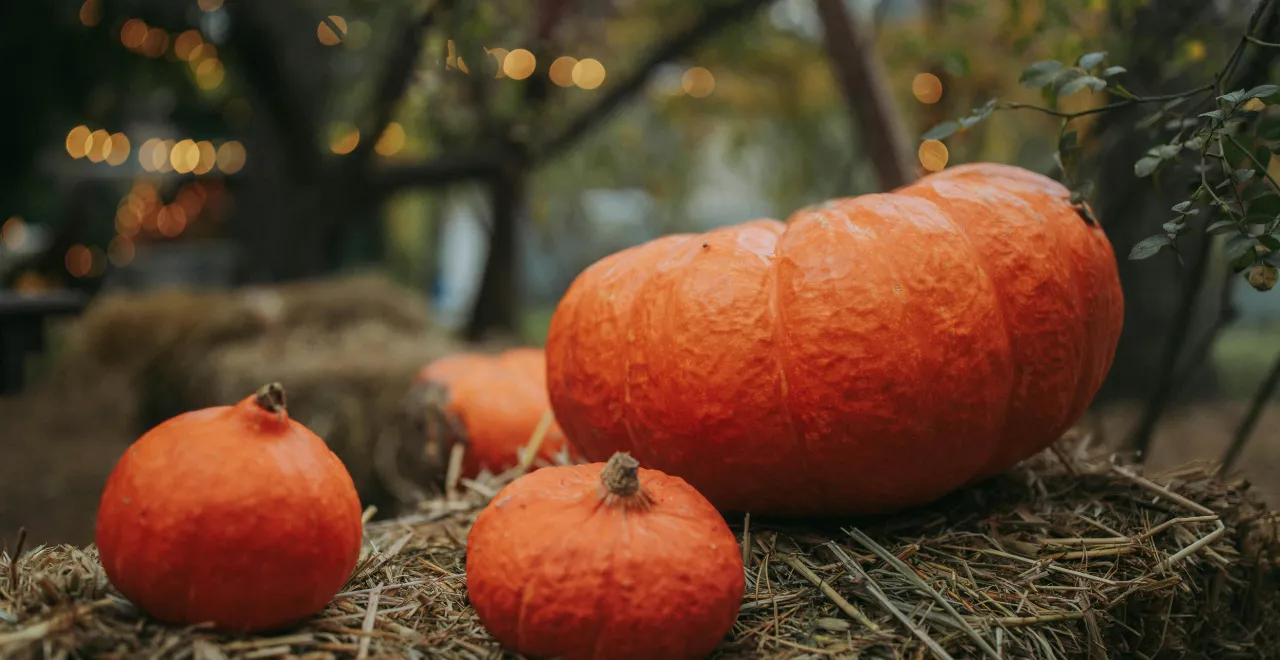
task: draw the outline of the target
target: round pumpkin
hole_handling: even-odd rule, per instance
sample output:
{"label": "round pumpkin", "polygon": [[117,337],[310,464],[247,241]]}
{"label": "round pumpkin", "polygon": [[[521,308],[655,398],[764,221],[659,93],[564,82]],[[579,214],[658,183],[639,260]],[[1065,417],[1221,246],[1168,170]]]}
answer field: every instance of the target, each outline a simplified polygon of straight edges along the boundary
{"label": "round pumpkin", "polygon": [[695,659],[707,657],[730,630],[739,610],[744,589],[744,573],[738,542],[715,507],[682,479],[642,468],[632,456],[618,453],[606,463],[547,467],[520,477],[503,488],[479,515],[467,538],[466,579],[470,601],[484,627],[504,646],[527,657],[569,660]]}
{"label": "round pumpkin", "polygon": [[644,465],[684,478],[723,510],[788,515],[875,514],[929,502],[963,485],[996,474],[1048,446],[1079,418],[1098,390],[1112,363],[1122,324],[1123,302],[1113,250],[1102,230],[1071,205],[1068,190],[1049,178],[1012,166],[973,163],[944,170],[891,193],[841,199],[795,212],[786,223],[758,220],[707,232],[666,236],[609,256],[583,270],[554,312],[546,345],[549,397],[567,438],[590,460],[601,460],[616,451],[632,452]]}
{"label": "round pumpkin", "polygon": [[[542,349],[520,347],[497,354],[458,353],[435,360],[423,368],[416,377],[420,423],[429,435],[427,450],[447,454],[447,449],[459,440],[466,443],[461,476],[474,477],[484,470],[500,473],[516,465],[519,458],[518,451],[528,445],[533,433],[550,409],[546,386],[545,354]],[[538,457],[550,461],[567,446],[563,432],[553,419],[539,448]]]}
{"label": "round pumpkin", "polygon": [[348,580],[359,557],[362,537],[362,510],[351,476],[325,442],[301,424],[288,418],[283,387],[272,383],[233,406],[221,406],[180,414],[151,429],[128,448],[109,476],[97,515],[96,544],[106,575],[120,593],[157,620],[182,625],[209,623],[220,629],[236,631],[271,630],[298,623],[322,609]]}

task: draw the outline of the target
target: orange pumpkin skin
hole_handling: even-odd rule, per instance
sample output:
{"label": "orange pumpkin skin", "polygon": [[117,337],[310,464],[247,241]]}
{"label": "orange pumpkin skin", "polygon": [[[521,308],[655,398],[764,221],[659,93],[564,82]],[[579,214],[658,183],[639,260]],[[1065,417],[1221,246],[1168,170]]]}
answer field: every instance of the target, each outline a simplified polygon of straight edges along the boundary
{"label": "orange pumpkin skin", "polygon": [[138,439],[119,460],[108,479],[97,516],[96,543],[107,576],[120,593],[157,620],[182,625],[211,622],[219,629],[235,631],[273,630],[301,622],[322,609],[347,581],[359,557],[362,536],[361,507],[350,474],[321,438],[286,416],[281,389],[278,406],[262,407],[268,387],[234,405],[187,412],[158,425]]}
{"label": "orange pumpkin skin", "polygon": [[739,610],[745,584],[738,542],[714,506],[680,478],[630,465],[632,479],[638,478],[640,493],[610,497],[602,481],[630,456],[618,455],[607,463],[548,467],[528,474],[508,484],[479,515],[467,539],[466,578],[470,601],[485,628],[504,646],[527,657],[590,660],[694,659],[707,657],[730,630]]}
{"label": "orange pumpkin skin", "polygon": [[546,343],[551,405],[568,438],[588,460],[600,460],[615,451],[631,451],[644,465],[685,478],[720,509],[782,515],[849,515],[883,513],[931,501],[965,484],[996,474],[1050,445],[1083,413],[1109,371],[1122,325],[1123,301],[1112,247],[1100,228],[1085,221],[1069,202],[1069,191],[1049,178],[1015,167],[979,163],[945,170],[891,193],[840,199],[794,213],[787,223],[761,219],[699,235],[671,235],[606,257],[582,272],[558,304]]}
{"label": "orange pumpkin skin", "polygon": [[[525,447],[550,405],[547,394],[545,352],[534,348],[514,348],[496,355],[461,353],[434,360],[418,373],[417,382],[431,382],[442,386],[448,394],[447,412],[459,421],[468,438],[460,476],[473,477],[485,469],[498,474],[517,464],[519,449]],[[567,444],[559,425],[553,421],[548,429],[538,452],[539,457],[549,460]]]}

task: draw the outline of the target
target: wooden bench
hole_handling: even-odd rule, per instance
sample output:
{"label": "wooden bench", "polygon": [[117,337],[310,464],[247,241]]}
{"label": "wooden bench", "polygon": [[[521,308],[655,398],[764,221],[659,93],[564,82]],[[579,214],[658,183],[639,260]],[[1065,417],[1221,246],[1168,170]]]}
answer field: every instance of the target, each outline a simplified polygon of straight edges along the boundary
{"label": "wooden bench", "polygon": [[18,394],[25,384],[25,364],[29,354],[43,352],[45,343],[45,322],[49,317],[79,314],[89,299],[86,295],[71,291],[61,291],[33,294],[21,294],[7,290],[0,290],[0,396]]}

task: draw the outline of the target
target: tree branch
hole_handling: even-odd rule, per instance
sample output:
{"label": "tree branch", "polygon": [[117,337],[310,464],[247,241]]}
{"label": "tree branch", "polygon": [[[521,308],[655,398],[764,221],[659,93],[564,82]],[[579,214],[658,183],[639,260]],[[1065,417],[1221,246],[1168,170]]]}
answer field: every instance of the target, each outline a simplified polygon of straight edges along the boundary
{"label": "tree branch", "polygon": [[388,195],[407,187],[439,187],[492,176],[501,167],[503,160],[502,151],[495,147],[477,148],[474,152],[457,155],[448,154],[422,162],[376,167],[373,174],[375,192],[380,196]]}
{"label": "tree branch", "polygon": [[[1128,440],[1128,446],[1139,452],[1141,461],[1145,462],[1152,442],[1155,428],[1166,407],[1170,403],[1175,387],[1174,373],[1190,331],[1191,322],[1207,271],[1213,238],[1205,234],[1201,239],[1200,249],[1187,277],[1179,307],[1171,324],[1172,328],[1167,341],[1161,361],[1157,385],[1145,408],[1137,426]],[[1207,227],[1218,214],[1212,212],[1206,221]]]}
{"label": "tree branch", "polygon": [[390,123],[397,105],[404,95],[411,80],[424,43],[423,33],[433,25],[440,12],[452,10],[453,0],[438,0],[417,18],[408,22],[398,36],[386,59],[378,85],[370,103],[369,120],[360,132],[367,137],[358,143],[356,148],[347,159],[351,167],[360,167],[370,158],[377,142]]}
{"label": "tree branch", "polygon": [[1225,453],[1221,461],[1220,472],[1225,473],[1229,472],[1247,444],[1267,403],[1274,394],[1280,381],[1280,355],[1273,362],[1268,374],[1259,388],[1255,393],[1248,411],[1235,431],[1232,442]]}
{"label": "tree branch", "polygon": [[531,162],[540,163],[553,158],[598,126],[616,109],[647,84],[657,67],[692,50],[726,26],[751,14],[770,0],[733,0],[732,2],[708,8],[694,24],[652,49],[630,76],[612,87],[593,105],[581,113],[559,133],[531,151]]}
{"label": "tree branch", "polygon": [[907,150],[907,132],[895,110],[867,38],[841,0],[817,0],[816,6],[824,27],[824,45],[849,111],[853,115],[858,135],[866,145],[865,154],[872,161],[882,190],[893,190],[905,185],[912,179],[913,166]]}

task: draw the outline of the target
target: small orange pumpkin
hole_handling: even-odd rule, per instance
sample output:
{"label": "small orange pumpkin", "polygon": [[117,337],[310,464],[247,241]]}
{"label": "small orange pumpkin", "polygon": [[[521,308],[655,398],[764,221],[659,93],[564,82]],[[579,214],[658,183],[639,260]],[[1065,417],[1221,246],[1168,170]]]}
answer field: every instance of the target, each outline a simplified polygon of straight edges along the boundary
{"label": "small orange pumpkin", "polygon": [[881,513],[928,502],[975,480],[998,473],[1054,442],[1087,408],[1110,368],[1122,326],[1123,302],[1114,254],[1103,230],[1072,207],[1067,189],[1044,176],[1011,166],[978,163],[945,170],[892,193],[837,200],[794,213],[786,223],[763,219],[698,234],[666,236],[603,258],[578,275],[555,310],[546,344],[549,396],[563,431],[588,460],[602,460],[616,451],[630,451],[645,465],[684,478],[723,510],[785,515],[840,515]]}
{"label": "small orange pumpkin", "polygon": [[470,600],[482,624],[504,647],[533,658],[636,660],[705,658],[733,627],[744,591],[744,573],[738,542],[715,507],[682,479],[642,468],[630,455],[618,453],[606,463],[548,467],[516,479],[500,491],[478,517],[467,540],[466,579]]}
{"label": "small orange pumpkin", "polygon": [[[460,476],[474,477],[484,470],[499,474],[518,463],[518,451],[527,445],[533,433],[550,409],[546,388],[545,354],[541,349],[522,347],[496,354],[458,353],[431,362],[417,374],[416,384],[427,389],[421,398],[427,409],[423,414],[430,419],[427,424],[441,428],[448,444],[458,440],[467,443]],[[567,446],[562,431],[553,419],[539,448],[538,456],[549,461]],[[428,442],[439,443],[439,439],[431,438]]]}
{"label": "small orange pumpkin", "polygon": [[183,413],[154,427],[127,449],[108,477],[97,516],[96,541],[101,561],[111,583],[134,604],[160,621],[185,625],[210,622],[219,629],[239,631],[271,630],[297,623],[321,610],[347,581],[359,557],[362,537],[362,509],[350,474],[321,438],[287,416],[284,389],[271,383],[233,406],[223,406]]}

